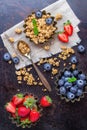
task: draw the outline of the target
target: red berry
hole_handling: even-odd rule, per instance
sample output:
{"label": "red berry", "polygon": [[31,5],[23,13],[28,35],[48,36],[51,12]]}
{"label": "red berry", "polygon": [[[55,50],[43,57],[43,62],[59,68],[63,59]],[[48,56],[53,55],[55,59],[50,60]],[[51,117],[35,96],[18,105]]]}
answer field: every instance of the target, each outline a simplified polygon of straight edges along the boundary
{"label": "red berry", "polygon": [[52,99],[48,96],[43,96],[40,101],[40,105],[44,107],[48,107],[51,106],[52,102]]}
{"label": "red berry", "polygon": [[30,112],[30,108],[27,108],[23,106],[24,107],[19,107],[18,110],[18,116],[22,117],[26,117]]}

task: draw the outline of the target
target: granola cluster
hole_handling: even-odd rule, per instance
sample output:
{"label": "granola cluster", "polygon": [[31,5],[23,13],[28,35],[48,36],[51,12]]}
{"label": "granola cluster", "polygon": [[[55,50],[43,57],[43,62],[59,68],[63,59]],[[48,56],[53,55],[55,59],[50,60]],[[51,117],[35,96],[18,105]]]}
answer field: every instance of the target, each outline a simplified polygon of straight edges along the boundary
{"label": "granola cluster", "polygon": [[[24,28],[25,26],[25,31],[24,31],[26,35],[26,37],[30,38],[30,40],[34,42],[36,44],[40,44],[41,42],[41,44],[48,41],[49,37],[50,39],[56,30],[58,28],[55,26],[56,22],[55,22],[53,17],[51,17],[51,14],[50,13],[46,13],[44,10],[42,13],[42,17],[40,18],[36,18],[35,13],[33,13],[26,18],[25,21]],[[38,31],[38,35],[35,35],[33,30],[34,28],[32,20],[35,20],[37,24]],[[53,20],[52,24],[48,25],[46,23],[46,19],[48,18],[52,18],[53,19]]]}

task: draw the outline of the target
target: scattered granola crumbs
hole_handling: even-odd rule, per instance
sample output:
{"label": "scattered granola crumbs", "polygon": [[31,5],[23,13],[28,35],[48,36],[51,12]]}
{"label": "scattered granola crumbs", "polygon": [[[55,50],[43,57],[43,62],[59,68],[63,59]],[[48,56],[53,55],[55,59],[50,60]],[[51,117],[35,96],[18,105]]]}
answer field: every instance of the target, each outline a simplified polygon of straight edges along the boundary
{"label": "scattered granola crumbs", "polygon": [[17,89],[18,93],[20,90],[21,89]]}
{"label": "scattered granola crumbs", "polygon": [[14,52],[12,55],[13,58],[17,56]]}
{"label": "scattered granola crumbs", "polygon": [[10,43],[14,43],[14,38],[13,37],[9,37],[8,39]]}
{"label": "scattered granola crumbs", "polygon": [[53,79],[53,77],[50,78]]}
{"label": "scattered granola crumbs", "polygon": [[41,90],[44,92],[46,92],[48,90],[45,88]]}
{"label": "scattered granola crumbs", "polygon": [[71,63],[68,64],[71,65]]}
{"label": "scattered granola crumbs", "polygon": [[52,68],[52,74],[55,75],[58,73],[58,70],[54,68]]}
{"label": "scattered granola crumbs", "polygon": [[41,65],[38,61],[37,65],[40,66]]}
{"label": "scattered granola crumbs", "polygon": [[18,81],[18,84],[22,84],[22,82],[20,81]]}
{"label": "scattered granola crumbs", "polygon": [[32,68],[32,67],[28,68],[27,69],[28,73]]}
{"label": "scattered granola crumbs", "polygon": [[20,28],[16,28],[15,31],[15,33],[20,34],[22,33],[22,30]]}
{"label": "scattered granola crumbs", "polygon": [[21,75],[21,71],[19,70],[20,71],[15,71],[16,75]]}
{"label": "scattered granola crumbs", "polygon": [[37,82],[34,82],[34,85],[37,85]]}
{"label": "scattered granola crumbs", "polygon": [[50,46],[49,45],[45,45],[44,48],[47,52],[50,48]]}
{"label": "scattered granola crumbs", "polygon": [[17,80],[21,81],[22,80],[22,76],[17,76]]}
{"label": "scattered granola crumbs", "polygon": [[42,86],[43,85],[42,82],[39,82],[38,85]]}
{"label": "scattered granola crumbs", "polygon": [[60,19],[62,19],[62,15],[61,14],[57,14],[55,17],[55,20],[58,21]]}
{"label": "scattered granola crumbs", "polygon": [[38,80],[40,80],[39,76],[37,79]]}
{"label": "scattered granola crumbs", "polygon": [[66,63],[62,64],[65,66],[66,66]]}
{"label": "scattered granola crumbs", "polygon": [[11,60],[7,62],[10,64],[13,62]]}
{"label": "scattered granola crumbs", "polygon": [[72,64],[72,69],[75,69],[76,67],[76,65],[74,64]]}

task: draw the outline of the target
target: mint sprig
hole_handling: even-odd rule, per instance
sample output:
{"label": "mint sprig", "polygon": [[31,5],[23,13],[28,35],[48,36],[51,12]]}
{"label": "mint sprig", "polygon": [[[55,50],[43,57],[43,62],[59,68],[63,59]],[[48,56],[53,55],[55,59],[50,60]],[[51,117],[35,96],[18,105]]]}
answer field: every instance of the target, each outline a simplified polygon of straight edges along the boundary
{"label": "mint sprig", "polygon": [[37,22],[34,18],[32,21],[34,29],[33,27],[33,30],[35,35],[38,35],[39,33],[37,25]]}
{"label": "mint sprig", "polygon": [[74,77],[70,78],[68,78],[68,82],[70,82],[71,83],[76,81],[77,79]]}

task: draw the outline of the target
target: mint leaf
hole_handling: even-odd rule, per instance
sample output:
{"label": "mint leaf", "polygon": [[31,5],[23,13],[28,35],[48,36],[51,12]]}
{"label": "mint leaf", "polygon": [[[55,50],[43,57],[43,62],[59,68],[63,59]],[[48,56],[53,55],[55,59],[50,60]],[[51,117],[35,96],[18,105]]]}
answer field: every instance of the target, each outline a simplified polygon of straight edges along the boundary
{"label": "mint leaf", "polygon": [[68,78],[68,82],[70,82],[71,83],[76,81],[77,79],[74,77],[70,78]]}
{"label": "mint leaf", "polygon": [[33,27],[33,30],[35,35],[38,35],[39,33],[37,25],[37,22],[34,18],[32,21],[34,29]]}

